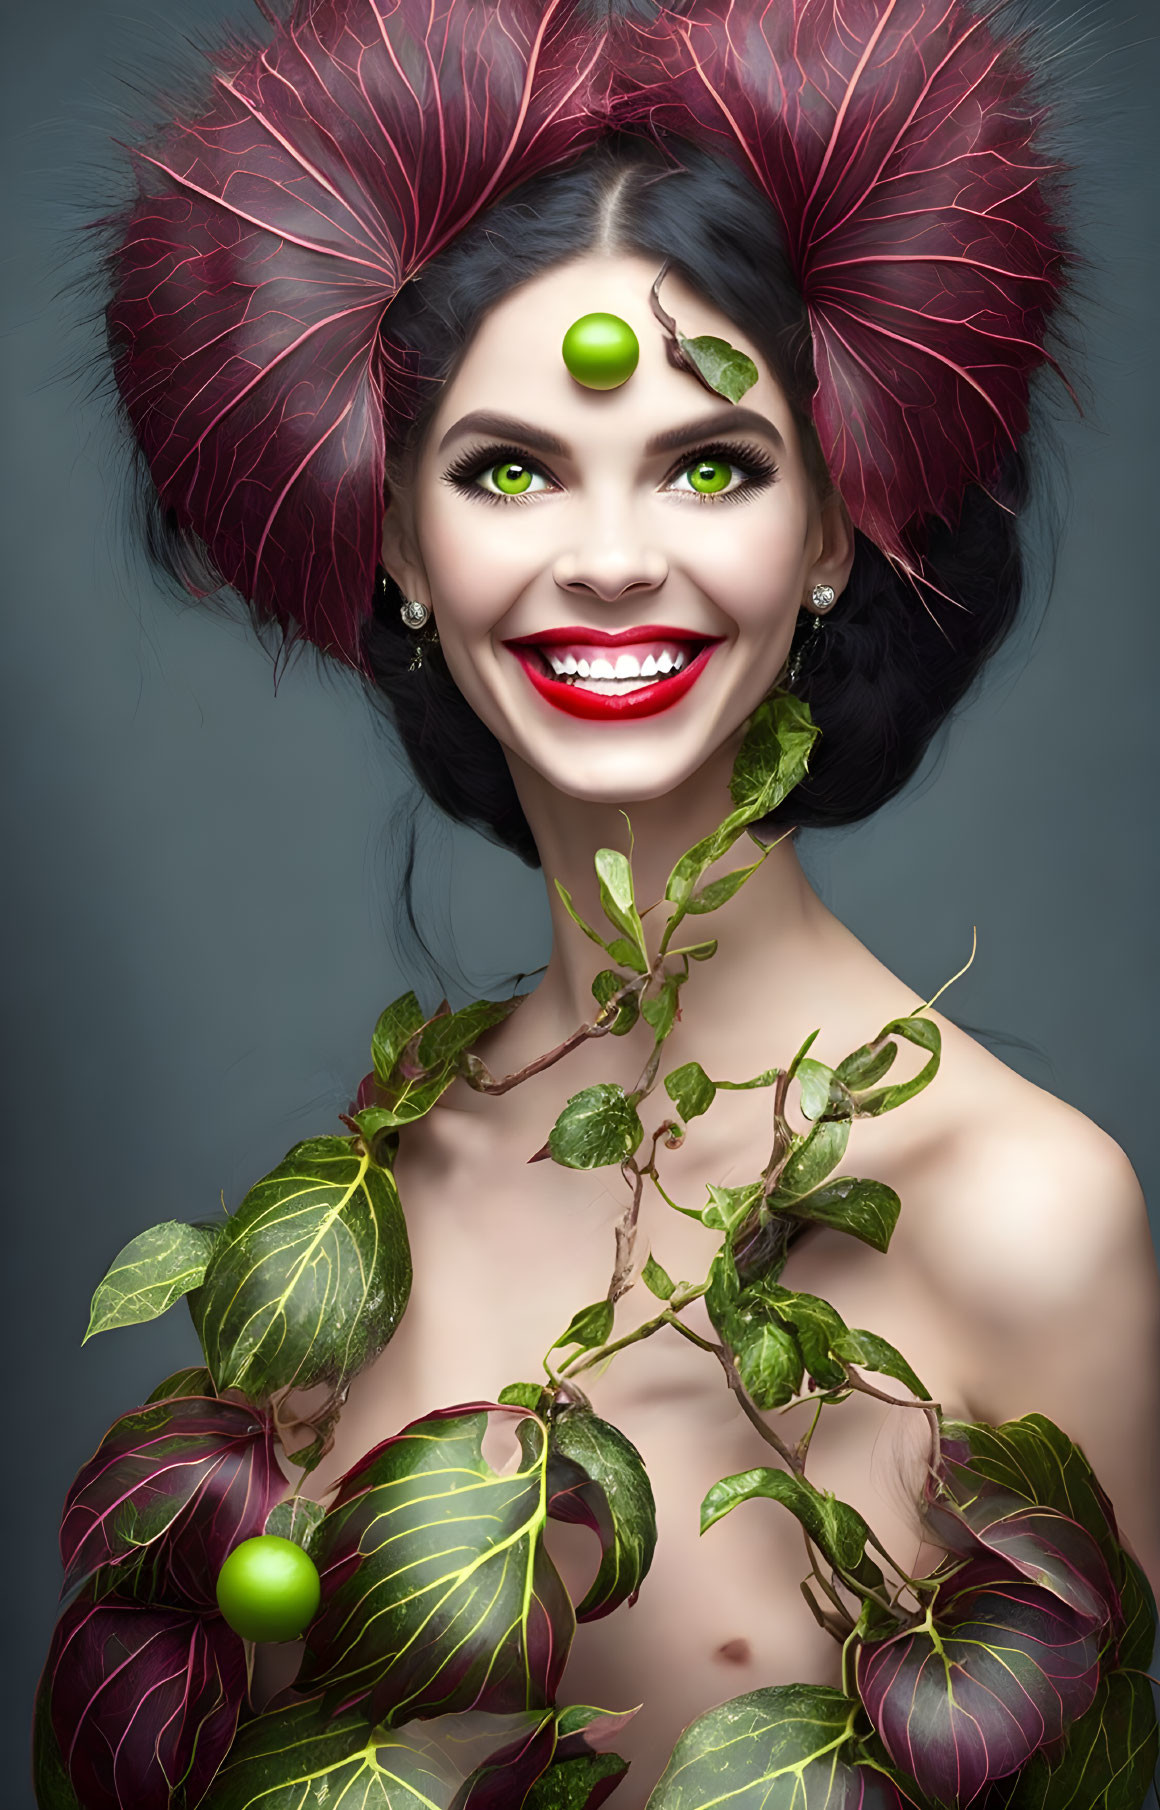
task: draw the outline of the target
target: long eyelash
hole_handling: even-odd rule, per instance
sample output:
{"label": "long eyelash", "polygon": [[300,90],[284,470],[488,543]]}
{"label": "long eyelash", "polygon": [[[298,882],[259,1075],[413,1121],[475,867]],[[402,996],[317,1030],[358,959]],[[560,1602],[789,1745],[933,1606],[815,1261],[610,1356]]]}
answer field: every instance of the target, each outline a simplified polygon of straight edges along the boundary
{"label": "long eyelash", "polygon": [[[699,503],[724,503],[748,497],[777,479],[778,468],[761,449],[751,443],[739,444],[712,442],[689,452],[668,474],[666,484],[700,461],[717,458],[748,473],[747,480],[729,492],[700,493],[690,489],[687,493]],[[444,480],[461,491],[489,503],[526,504],[533,499],[529,494],[505,494],[484,489],[475,482],[483,471],[506,460],[518,463],[544,477],[550,475],[532,461],[523,449],[512,444],[468,447],[443,474]]]}

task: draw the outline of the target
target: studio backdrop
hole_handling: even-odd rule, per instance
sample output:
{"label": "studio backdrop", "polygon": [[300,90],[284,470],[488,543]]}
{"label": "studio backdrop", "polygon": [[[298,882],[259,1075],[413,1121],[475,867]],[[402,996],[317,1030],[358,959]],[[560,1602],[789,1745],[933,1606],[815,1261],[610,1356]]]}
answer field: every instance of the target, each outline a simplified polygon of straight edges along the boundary
{"label": "studio backdrop", "polygon": [[[230,1206],[300,1138],[334,1131],[369,1063],[369,1037],[380,1007],[415,982],[428,1001],[487,991],[547,958],[543,878],[474,835],[418,813],[417,919],[444,972],[425,966],[401,913],[399,864],[413,786],[353,678],[304,658],[279,673],[242,621],[178,602],[156,581],[130,531],[124,442],[93,380],[97,328],[85,293],[82,223],[125,194],[127,158],[117,148],[136,99],[198,61],[189,41],[256,18],[244,0],[55,0],[51,8],[5,8],[0,28],[3,155],[3,513],[4,961],[5,1105],[3,1322],[7,1392],[4,1805],[28,1810],[27,1744],[32,1695],[56,1615],[58,1514],[72,1476],[114,1418],[198,1350],[186,1310],[82,1343],[94,1284],[133,1234],[164,1219],[194,1220]],[[1160,1149],[1155,1134],[1160,629],[1160,399],[1156,387],[1160,35],[1148,0],[1110,0],[1075,13],[1059,5],[1057,42],[1075,73],[1076,239],[1090,262],[1081,307],[1082,419],[1053,382],[1038,482],[1047,504],[1026,525],[1032,581],[1026,616],[899,799],[858,829],[802,837],[803,863],[827,904],[923,1000],[978,953],[939,1006],[1016,1069],[1095,1120],[1124,1147],[1160,1213]]]}

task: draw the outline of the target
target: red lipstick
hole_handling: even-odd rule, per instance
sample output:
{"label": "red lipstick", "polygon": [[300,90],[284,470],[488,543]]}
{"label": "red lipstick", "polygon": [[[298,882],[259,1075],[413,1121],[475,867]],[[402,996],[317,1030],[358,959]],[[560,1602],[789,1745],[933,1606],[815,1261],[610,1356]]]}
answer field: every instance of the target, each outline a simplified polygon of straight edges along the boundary
{"label": "red lipstick", "polygon": [[[677,704],[695,684],[722,637],[693,636],[687,629],[648,624],[614,633],[584,626],[562,626],[503,643],[515,655],[538,693],[563,713],[588,720],[633,720],[657,714]],[[667,661],[684,656],[687,663],[679,670],[619,693],[602,693],[593,686],[576,682],[587,674],[563,677],[546,670],[546,657],[536,650],[565,647],[569,649],[635,649],[639,658]]]}

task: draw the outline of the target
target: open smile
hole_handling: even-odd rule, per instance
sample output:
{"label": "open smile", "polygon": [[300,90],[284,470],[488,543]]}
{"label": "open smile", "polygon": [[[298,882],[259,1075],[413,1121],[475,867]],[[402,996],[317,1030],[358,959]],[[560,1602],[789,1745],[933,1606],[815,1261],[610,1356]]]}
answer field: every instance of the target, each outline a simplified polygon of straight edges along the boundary
{"label": "open smile", "polygon": [[645,624],[616,634],[587,627],[562,627],[505,642],[541,696],[567,714],[589,719],[632,719],[653,715],[673,706],[690,691],[722,637],[691,636],[687,630]]}

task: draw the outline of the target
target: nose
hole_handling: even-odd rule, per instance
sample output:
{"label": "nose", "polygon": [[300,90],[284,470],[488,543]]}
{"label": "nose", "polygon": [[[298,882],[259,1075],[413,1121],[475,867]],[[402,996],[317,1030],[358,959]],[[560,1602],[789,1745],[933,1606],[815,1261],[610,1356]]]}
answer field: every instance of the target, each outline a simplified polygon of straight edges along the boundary
{"label": "nose", "polygon": [[558,587],[567,592],[593,595],[606,603],[614,603],[627,594],[658,589],[669,575],[668,561],[660,547],[648,544],[634,530],[629,510],[615,509],[591,523],[591,532],[584,532],[579,541],[559,554],[552,571]]}

